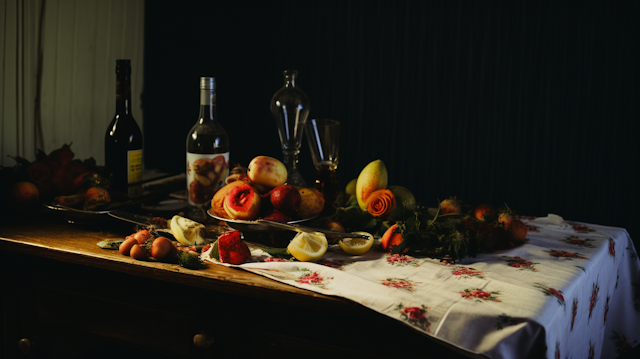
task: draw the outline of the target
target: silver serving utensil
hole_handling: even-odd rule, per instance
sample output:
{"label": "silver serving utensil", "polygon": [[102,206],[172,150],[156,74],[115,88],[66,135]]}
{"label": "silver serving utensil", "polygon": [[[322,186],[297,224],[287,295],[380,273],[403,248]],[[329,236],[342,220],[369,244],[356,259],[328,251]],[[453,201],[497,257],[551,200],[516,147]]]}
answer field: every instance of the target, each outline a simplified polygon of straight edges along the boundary
{"label": "silver serving utensil", "polygon": [[148,217],[138,215],[126,212],[118,211],[113,211],[108,213],[108,215],[116,219],[132,223],[142,227],[148,227],[151,231],[155,231],[171,237],[169,238],[174,238],[173,234],[171,230],[167,228],[159,228],[156,224],[152,223],[151,219]]}
{"label": "silver serving utensil", "polygon": [[292,224],[284,223],[263,219],[258,219],[254,222],[263,223],[273,227],[292,231],[301,232],[317,232],[349,238],[364,238],[368,240],[369,236],[364,234],[350,233],[338,231],[331,230],[322,228],[318,228],[310,227],[298,224]]}

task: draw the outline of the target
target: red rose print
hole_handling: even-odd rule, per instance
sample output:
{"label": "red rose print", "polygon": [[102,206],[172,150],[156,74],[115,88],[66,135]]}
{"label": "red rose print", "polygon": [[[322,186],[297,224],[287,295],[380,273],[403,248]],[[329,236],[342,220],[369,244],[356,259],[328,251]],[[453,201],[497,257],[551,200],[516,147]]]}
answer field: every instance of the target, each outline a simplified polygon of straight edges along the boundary
{"label": "red rose print", "polygon": [[571,326],[571,330],[573,329],[574,323],[575,318],[577,313],[577,309],[578,301],[576,297],[573,301],[572,310]]}
{"label": "red rose print", "polygon": [[571,259],[575,258],[580,259],[587,259],[587,258],[578,253],[573,253],[562,250],[549,250],[548,253],[552,256],[558,258],[562,258]]}
{"label": "red rose print", "polygon": [[464,291],[460,293],[463,298],[471,300],[471,299],[475,299],[478,301],[488,301],[501,302],[501,300],[497,299],[494,295],[500,294],[497,292],[489,292],[483,291],[479,289],[473,290],[469,289],[465,289]]}
{"label": "red rose print", "polygon": [[605,307],[604,318],[604,322],[606,325],[608,310],[609,310],[609,306],[610,296],[607,296]]}
{"label": "red rose print", "polygon": [[387,258],[387,262],[391,264],[398,265],[410,265],[419,266],[419,264],[417,264],[417,260],[413,257],[402,254],[390,254]]}
{"label": "red rose print", "polygon": [[401,317],[410,324],[428,332],[430,332],[429,328],[431,323],[426,319],[425,315],[429,309],[424,305],[420,307],[406,307],[401,303],[396,306],[395,310],[399,312]]}
{"label": "red rose print", "polygon": [[471,291],[471,295],[477,298],[485,299],[491,296],[491,294],[490,293],[479,290],[477,290],[472,292]]}
{"label": "red rose print", "polygon": [[380,282],[384,285],[390,287],[391,287],[408,290],[409,291],[416,291],[413,287],[417,284],[415,283],[405,279],[391,278],[389,278]]}
{"label": "red rose print", "polygon": [[549,292],[554,296],[564,302],[565,301],[563,296],[562,293],[557,290],[553,288],[548,288]]}
{"label": "red rose print", "polygon": [[417,307],[407,307],[405,308],[404,309],[404,313],[408,314],[410,319],[420,319],[424,318],[424,313],[423,313],[421,308]]}
{"label": "red rose print", "polygon": [[310,274],[306,274],[297,280],[296,281],[300,283],[315,283],[322,282],[323,278],[317,273],[319,272],[314,272]]}
{"label": "red rose print", "polygon": [[598,291],[599,293],[599,288],[597,284],[595,283],[594,282],[593,287],[592,294],[590,299],[589,316],[589,320],[591,317],[592,311],[597,301]]}
{"label": "red rose print", "polygon": [[595,241],[592,239],[583,239],[579,237],[574,235],[571,235],[567,237],[561,240],[559,240],[568,244],[580,246],[582,247],[586,247],[593,248],[594,246],[591,242]]}
{"label": "red rose print", "polygon": [[460,268],[454,268],[452,271],[452,275],[457,276],[464,278],[473,277],[478,277],[484,279],[484,276],[482,276],[483,271],[475,270],[477,269],[471,268],[462,267]]}
{"label": "red rose print", "polygon": [[615,257],[615,241],[614,243],[613,239],[609,238],[609,254],[613,257]]}
{"label": "red rose print", "polygon": [[595,232],[596,230],[597,229],[581,224],[573,224],[573,228],[575,232],[582,233]]}
{"label": "red rose print", "polygon": [[[318,271],[311,273],[308,272],[299,277],[296,282],[304,284],[308,284],[325,289],[325,281],[333,279],[333,277],[329,277],[325,278],[319,275]],[[310,271],[307,269],[300,269],[306,271]]]}
{"label": "red rose print", "polygon": [[501,257],[503,258],[508,262],[508,266],[515,268],[532,270],[533,271],[537,271],[539,270],[535,269],[535,264],[540,264],[538,263],[531,262],[519,256],[516,256],[512,257],[506,256]]}
{"label": "red rose print", "polygon": [[542,283],[534,283],[534,287],[536,287],[541,290],[544,294],[548,296],[552,296],[556,297],[559,303],[563,306],[565,306],[565,300],[561,291],[557,290],[558,289],[551,288],[547,285]]}

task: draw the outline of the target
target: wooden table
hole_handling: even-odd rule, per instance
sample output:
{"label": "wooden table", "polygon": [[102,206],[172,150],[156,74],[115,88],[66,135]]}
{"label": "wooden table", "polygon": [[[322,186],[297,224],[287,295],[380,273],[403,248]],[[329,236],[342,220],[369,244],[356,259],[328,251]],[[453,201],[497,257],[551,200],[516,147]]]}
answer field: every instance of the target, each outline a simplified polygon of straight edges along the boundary
{"label": "wooden table", "polygon": [[449,348],[401,324],[350,301],[299,289],[241,270],[208,264],[204,269],[190,270],[173,263],[134,260],[115,251],[98,248],[96,244],[103,239],[119,239],[134,232],[134,226],[111,218],[83,224],[71,224],[60,218],[40,213],[36,216],[5,218],[0,223],[0,260],[2,272],[2,343],[1,358],[32,357],[112,357],[126,355],[161,357],[319,357],[396,357],[401,354],[436,358],[461,356]]}

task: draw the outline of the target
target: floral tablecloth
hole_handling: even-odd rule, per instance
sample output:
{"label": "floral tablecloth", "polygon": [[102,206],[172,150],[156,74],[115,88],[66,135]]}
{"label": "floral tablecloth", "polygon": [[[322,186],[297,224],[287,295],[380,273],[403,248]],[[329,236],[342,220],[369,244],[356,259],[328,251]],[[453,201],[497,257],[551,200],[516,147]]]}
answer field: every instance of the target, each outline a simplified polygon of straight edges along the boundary
{"label": "floral tablecloth", "polygon": [[[640,262],[629,234],[625,229],[565,221],[556,215],[539,218],[523,218],[529,229],[526,244],[513,249],[481,255],[452,264],[433,259],[383,253],[377,242],[364,256],[348,256],[337,246],[331,247],[319,262],[275,261],[259,249],[252,249],[252,261],[239,266],[245,270],[294,286],[324,294],[347,298],[408,325],[416,330],[459,348],[470,356],[480,354],[490,358],[519,358],[531,353],[549,358],[616,358],[640,342]],[[216,262],[205,252],[203,258]]]}

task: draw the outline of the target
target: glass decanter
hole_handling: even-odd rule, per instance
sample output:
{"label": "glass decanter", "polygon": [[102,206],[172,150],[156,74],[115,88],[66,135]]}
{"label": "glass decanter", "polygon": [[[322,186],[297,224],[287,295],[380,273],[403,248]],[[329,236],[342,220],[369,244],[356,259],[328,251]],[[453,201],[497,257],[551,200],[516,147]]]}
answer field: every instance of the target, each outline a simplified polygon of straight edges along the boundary
{"label": "glass decanter", "polygon": [[291,185],[302,186],[306,187],[306,183],[297,168],[298,158],[300,151],[301,141],[310,107],[310,102],[307,96],[296,84],[297,70],[284,70],[284,85],[280,90],[276,92],[272,98],[270,108],[273,115],[276,120],[284,156],[284,163],[288,172],[288,176],[287,183]]}

